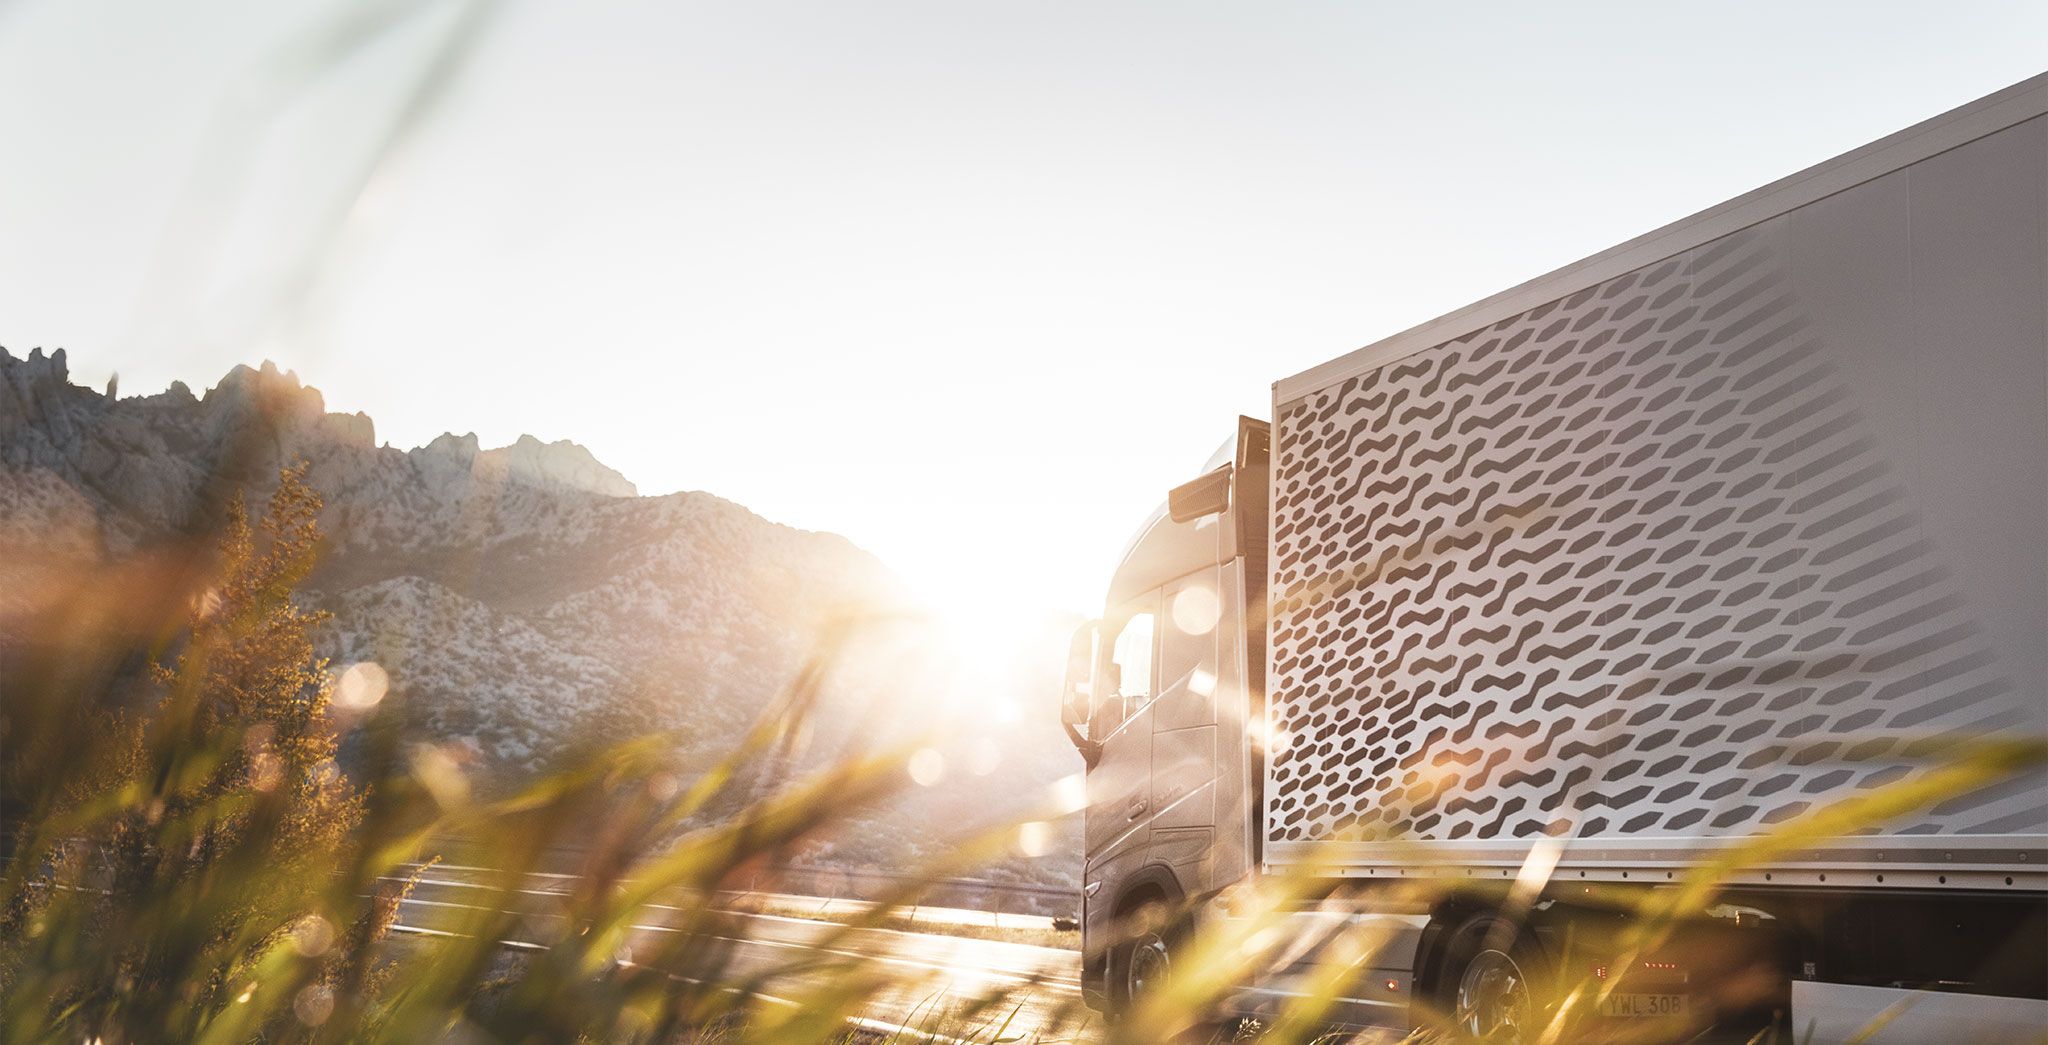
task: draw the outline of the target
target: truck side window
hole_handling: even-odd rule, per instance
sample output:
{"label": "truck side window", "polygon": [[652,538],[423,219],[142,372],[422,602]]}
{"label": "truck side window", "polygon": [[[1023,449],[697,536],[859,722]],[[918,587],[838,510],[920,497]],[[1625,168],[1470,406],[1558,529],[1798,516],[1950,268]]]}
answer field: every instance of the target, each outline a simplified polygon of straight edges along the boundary
{"label": "truck side window", "polygon": [[1119,669],[1120,682],[1119,695],[1125,698],[1126,715],[1140,707],[1153,695],[1153,658],[1155,629],[1153,614],[1141,613],[1131,617],[1116,637],[1112,658]]}

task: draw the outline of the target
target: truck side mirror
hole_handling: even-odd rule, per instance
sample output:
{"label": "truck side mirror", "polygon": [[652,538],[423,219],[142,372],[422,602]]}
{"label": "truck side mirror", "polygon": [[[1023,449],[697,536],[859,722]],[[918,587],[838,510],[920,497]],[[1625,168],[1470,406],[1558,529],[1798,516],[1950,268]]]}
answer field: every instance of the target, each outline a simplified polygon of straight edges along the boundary
{"label": "truck side mirror", "polygon": [[1069,683],[1064,692],[1061,710],[1061,722],[1082,727],[1089,722],[1091,714],[1091,703],[1086,683]]}
{"label": "truck side mirror", "polygon": [[1089,723],[1092,713],[1092,673],[1096,642],[1096,622],[1090,621],[1076,630],[1071,639],[1062,690],[1061,723],[1064,731],[1083,757],[1087,767],[1093,769],[1100,757],[1101,746],[1087,737],[1081,730]]}
{"label": "truck side mirror", "polygon": [[1172,488],[1168,495],[1169,515],[1174,522],[1185,523],[1205,516],[1224,512],[1230,507],[1233,467],[1226,465],[1188,482]]}
{"label": "truck side mirror", "polygon": [[1062,690],[1061,721],[1065,724],[1079,726],[1088,722],[1092,712],[1092,695],[1091,678],[1095,646],[1095,622],[1090,621],[1075,631],[1070,641]]}

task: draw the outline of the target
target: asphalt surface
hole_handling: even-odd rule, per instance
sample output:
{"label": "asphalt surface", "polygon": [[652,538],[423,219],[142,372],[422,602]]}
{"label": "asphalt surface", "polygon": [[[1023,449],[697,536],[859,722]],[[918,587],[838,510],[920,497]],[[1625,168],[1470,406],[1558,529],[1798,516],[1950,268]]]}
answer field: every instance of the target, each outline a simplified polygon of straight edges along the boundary
{"label": "asphalt surface", "polygon": [[[841,958],[886,972],[897,986],[877,997],[863,1017],[872,1029],[886,1033],[900,1029],[956,1036],[974,1028],[958,1015],[973,1000],[1001,992],[1005,1000],[980,1017],[984,1033],[1007,1020],[1004,1035],[1055,1041],[1089,1037],[1075,1019],[1087,1014],[1079,1005],[1079,955],[1075,951],[1017,943],[883,929],[854,929],[807,918],[733,911],[727,928],[716,935],[700,935],[706,946],[730,948],[726,975],[738,980],[816,958]],[[496,873],[480,868],[441,865],[429,869],[399,910],[401,931],[422,934],[460,931],[478,908],[512,909],[530,914],[524,930],[501,943],[512,949],[534,948],[547,937],[551,905],[575,884],[571,876],[544,874],[527,875],[510,899],[495,887]],[[680,910],[657,903],[642,909],[621,958],[650,954],[672,943]],[[786,1003],[832,981],[834,970],[799,971],[767,980],[757,993],[772,1003]],[[776,896],[780,899],[828,903],[826,899]]]}

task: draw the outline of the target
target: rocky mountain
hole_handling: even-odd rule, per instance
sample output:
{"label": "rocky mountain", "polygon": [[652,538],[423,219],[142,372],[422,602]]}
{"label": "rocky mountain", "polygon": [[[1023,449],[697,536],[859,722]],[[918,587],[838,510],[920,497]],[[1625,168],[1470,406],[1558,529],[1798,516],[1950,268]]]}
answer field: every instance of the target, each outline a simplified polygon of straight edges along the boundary
{"label": "rocky mountain", "polygon": [[[920,678],[902,667],[928,652],[929,634],[904,626],[906,599],[885,567],[841,537],[778,525],[706,492],[646,496],[578,444],[523,437],[506,448],[482,449],[474,435],[444,435],[415,450],[379,445],[366,414],[329,412],[320,393],[272,365],[237,368],[199,396],[180,382],[155,395],[120,397],[71,384],[64,351],[17,358],[0,348],[0,625],[81,566],[206,532],[239,490],[253,503],[269,491],[281,466],[301,460],[327,504],[321,521],[329,542],[306,597],[334,615],[320,646],[338,667],[369,660],[386,670],[409,725],[422,740],[455,748],[487,778],[520,779],[580,746],[658,731],[674,734],[704,764],[721,756],[848,619],[867,620],[834,670],[813,759],[911,727],[944,724],[964,766],[1002,730],[1002,750],[978,760],[994,794],[1028,795],[1079,766],[1052,723],[981,723],[939,676]],[[878,814],[878,836],[846,847],[868,861],[915,848],[919,821],[952,815],[933,803],[966,802],[955,790]],[[1058,670],[1057,636],[1009,683],[1036,691]]]}
{"label": "rocky mountain", "polygon": [[486,472],[502,470],[510,477],[530,485],[554,485],[571,490],[582,490],[614,497],[636,497],[638,489],[621,474],[598,461],[586,448],[566,439],[545,444],[530,435],[521,435],[513,445],[481,452],[478,456],[479,469]]}

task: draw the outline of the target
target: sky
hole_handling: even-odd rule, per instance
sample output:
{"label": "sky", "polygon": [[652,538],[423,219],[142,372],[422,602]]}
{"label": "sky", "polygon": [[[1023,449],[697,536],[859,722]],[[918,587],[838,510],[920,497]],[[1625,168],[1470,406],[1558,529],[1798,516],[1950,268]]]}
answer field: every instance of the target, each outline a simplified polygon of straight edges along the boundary
{"label": "sky", "polygon": [[1051,610],[1095,614],[1130,532],[1248,415],[1268,417],[1272,382],[2048,69],[2048,3],[1499,3],[625,2],[0,0],[0,347],[68,349],[75,380],[96,385],[118,372],[123,395],[211,385],[235,363],[272,359],[324,391],[330,409],[371,414],[380,440],[409,448],[450,430],[499,446],[523,434],[581,442],[648,493],[706,489],[789,525],[839,532],[882,558],[917,591],[976,620]]}

